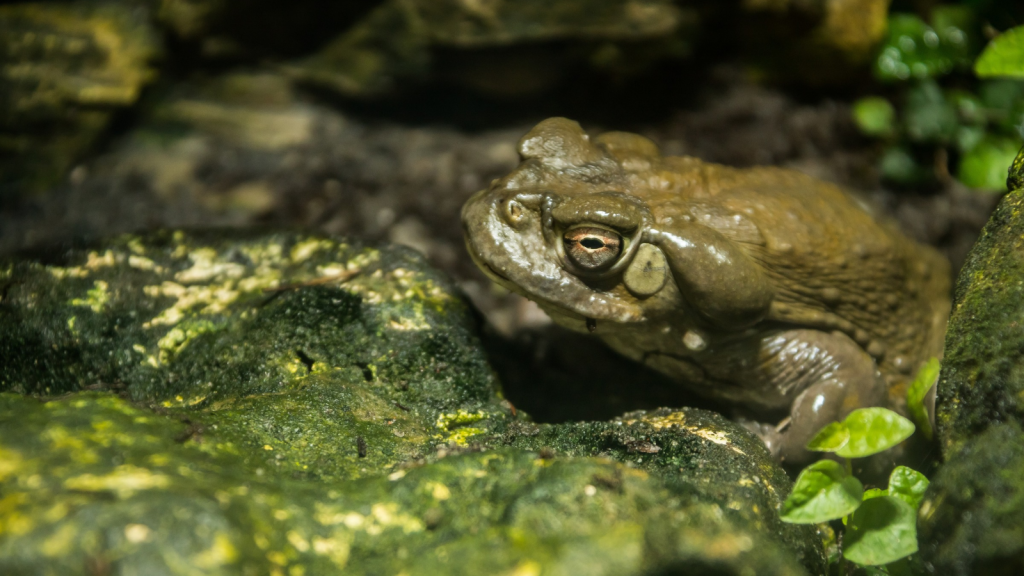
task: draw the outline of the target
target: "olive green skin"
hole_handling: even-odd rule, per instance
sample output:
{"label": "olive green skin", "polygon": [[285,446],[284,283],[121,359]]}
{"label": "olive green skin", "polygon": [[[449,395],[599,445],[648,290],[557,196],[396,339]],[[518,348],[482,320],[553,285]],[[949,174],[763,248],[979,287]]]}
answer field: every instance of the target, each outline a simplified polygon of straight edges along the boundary
{"label": "olive green skin", "polygon": [[[617,351],[677,379],[700,394],[734,402],[777,457],[793,462],[807,459],[806,442],[820,428],[861,406],[886,406],[902,411],[904,385],[928,357],[940,355],[949,306],[949,264],[937,251],[907,239],[888,223],[876,219],[863,204],[837,187],[791,170],[768,167],[739,170],[686,157],[662,157],[653,141],[634,134],[610,131],[591,140],[578,124],[562,117],[542,121],[519,141],[520,166],[471,198],[462,209],[467,249],[478,266],[496,282],[535,301],[556,322],[573,330],[594,332]],[[578,226],[593,226],[622,236],[621,254],[612,265],[597,271],[582,270],[567,253],[563,235]]]}

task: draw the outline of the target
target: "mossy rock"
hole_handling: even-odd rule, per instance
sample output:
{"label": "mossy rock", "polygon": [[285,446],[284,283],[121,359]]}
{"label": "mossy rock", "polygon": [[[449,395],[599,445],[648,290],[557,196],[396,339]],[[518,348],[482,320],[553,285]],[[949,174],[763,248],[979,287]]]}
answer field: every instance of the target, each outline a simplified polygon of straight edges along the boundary
{"label": "mossy rock", "polygon": [[1020,429],[1024,421],[1024,335],[1020,325],[1024,307],[1024,190],[1019,189],[1024,175],[1024,150],[1011,167],[1008,183],[1014,190],[1003,198],[968,258],[957,283],[945,347],[945,356],[938,387],[937,430],[945,461],[930,486],[920,512],[921,555],[938,573],[956,575],[980,574],[1007,575],[1024,573],[1024,432]]}
{"label": "mossy rock", "polygon": [[0,6],[0,60],[18,63],[0,68],[0,154],[5,158],[0,164],[0,193],[23,193],[42,189],[60,180],[109,125],[115,111],[136,103],[144,85],[156,76],[151,63],[162,51],[157,33],[149,20],[149,9],[145,2],[126,0],[120,2],[26,3]]}
{"label": "mossy rock", "polygon": [[[1024,347],[1024,335],[1019,320],[1024,312],[1024,189],[1018,188],[1004,196],[986,225],[960,273],[954,292],[954,302],[946,338],[943,367],[938,388],[937,427],[944,451],[948,454],[993,423],[1011,421],[1024,422],[1024,357],[1019,353]],[[1024,179],[1024,150],[1013,163],[1007,184],[1013,186]]]}
{"label": "mossy rock", "polygon": [[[96,249],[70,250],[49,264],[25,259],[0,269],[4,298],[0,310],[0,354],[9,359],[0,366],[0,389],[46,397],[84,390],[112,390],[137,403],[183,414],[208,413],[208,425],[238,431],[259,457],[296,473],[335,479],[350,478],[412,458],[435,441],[460,440],[503,424],[510,410],[501,404],[497,382],[479,347],[467,306],[447,279],[410,250],[397,248],[384,250],[302,235],[200,235],[169,231],[146,237],[122,236]],[[366,446],[364,459],[356,455],[359,436]],[[483,423],[468,427],[462,421],[475,420]]]}
{"label": "mossy rock", "polygon": [[964,576],[982,574],[996,576],[1011,576],[1024,573],[1024,432],[1016,421],[1002,424],[995,424],[948,456],[948,462],[941,467],[933,479],[920,508],[919,530],[922,556],[933,567],[935,575]]}
{"label": "mossy rock", "polygon": [[730,574],[799,574],[824,572],[821,538],[812,527],[781,524],[775,511],[791,484],[754,436],[716,414],[697,410],[638,412],[607,423],[533,424],[505,402],[476,336],[474,316],[448,280],[408,249],[364,246],[306,234],[168,233],[123,236],[94,246],[41,253],[0,265],[0,371],[0,459],[0,573],[50,573],[253,574],[409,573],[635,574],[683,569]]}

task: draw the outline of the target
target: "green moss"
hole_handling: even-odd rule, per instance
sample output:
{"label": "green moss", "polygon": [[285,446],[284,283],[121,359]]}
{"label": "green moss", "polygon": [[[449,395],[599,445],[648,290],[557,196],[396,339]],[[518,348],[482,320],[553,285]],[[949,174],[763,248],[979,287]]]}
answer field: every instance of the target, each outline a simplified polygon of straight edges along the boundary
{"label": "green moss", "polygon": [[603,458],[564,457],[542,460],[530,451],[507,449],[432,458],[429,464],[359,481],[309,483],[259,471],[234,450],[218,442],[219,430],[197,438],[182,421],[134,408],[114,396],[92,393],[46,403],[10,394],[0,394],[0,487],[0,525],[6,537],[0,544],[0,569],[18,575],[44,563],[58,573],[76,574],[97,560],[150,573],[183,574],[196,567],[219,573],[330,573],[344,568],[347,573],[474,574],[521,570],[561,574],[635,574],[640,567],[688,566],[738,575],[755,566],[758,574],[806,574],[789,554],[759,527],[738,523],[717,503],[700,501],[686,488]]}
{"label": "green moss", "polygon": [[0,352],[11,361],[0,364],[0,389],[21,393],[0,396],[0,573],[33,573],[44,564],[60,574],[79,574],[96,564],[145,573],[185,574],[187,565],[213,573],[299,574],[334,573],[457,574],[499,573],[634,574],[650,569],[716,570],[725,574],[800,574],[824,571],[820,539],[812,528],[780,524],[775,511],[791,485],[757,438],[719,416],[695,410],[635,413],[614,422],[536,425],[510,413],[480,346],[468,309],[449,281],[408,250],[371,248],[304,234],[194,234],[167,232],[146,236],[122,236],[94,248],[71,249],[52,261],[21,260],[5,265],[7,294],[0,306]]}
{"label": "green moss", "polygon": [[979,574],[1016,574],[1024,570],[1024,435],[1021,429],[1024,419],[1024,334],[1020,325],[1024,300],[1024,192],[1019,185],[1024,167],[1024,153],[1020,153],[1012,165],[1008,182],[1014,190],[1003,198],[970,255],[957,283],[938,389],[937,429],[945,462],[933,480],[920,509],[922,555],[939,573],[956,575]]}
{"label": "green moss", "polygon": [[994,422],[1024,421],[1024,361],[1019,352],[1024,346],[1024,334],[1019,325],[1024,299],[1024,218],[1024,191],[1018,190],[1006,195],[998,206],[964,265],[955,288],[953,309],[947,333],[943,366],[938,389],[937,429],[945,452],[949,453]]}
{"label": "green moss", "polygon": [[938,575],[965,576],[972,574],[1018,574],[1024,572],[1024,463],[1024,433],[1017,421],[1004,424],[995,424],[976,437],[966,441],[957,451],[948,456],[948,461],[935,476],[920,509],[919,528],[923,554]]}
{"label": "green moss", "polygon": [[[596,456],[607,457],[664,478],[678,490],[690,494],[697,500],[711,505],[721,514],[740,525],[774,534],[796,552],[812,573],[825,570],[820,540],[814,527],[781,523],[776,510],[792,487],[789,478],[773,461],[760,441],[744,429],[717,414],[698,409],[660,410],[632,413],[609,422],[570,423],[550,426],[514,425],[505,433],[504,444],[538,451],[549,450],[555,455],[581,457]],[[601,481],[614,483],[614,478]]]}

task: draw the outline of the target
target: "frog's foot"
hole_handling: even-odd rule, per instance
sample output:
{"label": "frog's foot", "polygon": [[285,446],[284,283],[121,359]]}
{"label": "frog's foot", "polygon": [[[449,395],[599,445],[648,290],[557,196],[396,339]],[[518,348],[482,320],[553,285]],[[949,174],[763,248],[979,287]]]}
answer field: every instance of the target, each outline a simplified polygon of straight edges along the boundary
{"label": "frog's foot", "polygon": [[790,415],[775,426],[763,426],[755,431],[775,457],[784,462],[798,464],[814,459],[814,454],[807,449],[807,444],[824,426],[844,418],[855,409],[871,406],[886,406],[888,397],[886,382],[872,358],[846,334],[805,329],[780,331],[764,340],[761,352],[765,362],[762,366],[761,376],[766,377],[773,387],[791,396]]}

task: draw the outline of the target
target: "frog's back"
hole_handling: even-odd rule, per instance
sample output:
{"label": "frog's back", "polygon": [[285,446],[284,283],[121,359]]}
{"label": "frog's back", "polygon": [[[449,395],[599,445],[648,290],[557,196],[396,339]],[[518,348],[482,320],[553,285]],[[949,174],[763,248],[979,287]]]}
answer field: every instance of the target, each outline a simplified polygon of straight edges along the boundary
{"label": "frog's back", "polygon": [[686,159],[675,160],[694,187],[673,196],[658,194],[652,199],[663,207],[662,214],[688,215],[738,242],[772,279],[777,294],[766,320],[845,332],[873,356],[891,382],[902,381],[931,356],[939,356],[949,308],[949,263],[935,250],[904,237],[893,224],[875,217],[866,206],[838,187],[792,170],[771,167],[738,169]]}

